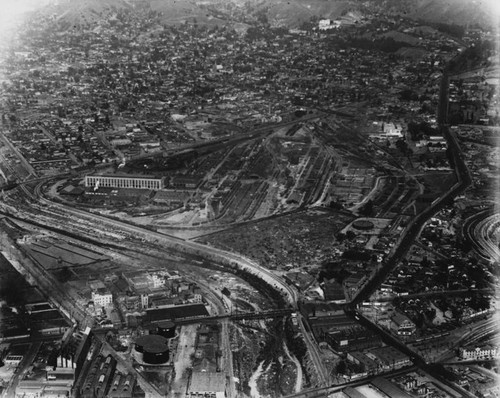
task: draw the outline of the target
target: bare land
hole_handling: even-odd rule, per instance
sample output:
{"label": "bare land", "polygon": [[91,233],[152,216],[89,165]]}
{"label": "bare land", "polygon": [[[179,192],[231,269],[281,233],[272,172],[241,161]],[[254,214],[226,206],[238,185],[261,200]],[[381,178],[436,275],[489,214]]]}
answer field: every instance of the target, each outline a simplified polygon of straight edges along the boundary
{"label": "bare land", "polygon": [[237,252],[256,260],[272,269],[281,268],[289,265],[293,266],[319,264],[331,253],[335,234],[351,222],[354,218],[347,213],[324,210],[309,210],[301,212],[276,217],[256,223],[249,223],[224,231],[216,233],[197,239],[201,242]]}

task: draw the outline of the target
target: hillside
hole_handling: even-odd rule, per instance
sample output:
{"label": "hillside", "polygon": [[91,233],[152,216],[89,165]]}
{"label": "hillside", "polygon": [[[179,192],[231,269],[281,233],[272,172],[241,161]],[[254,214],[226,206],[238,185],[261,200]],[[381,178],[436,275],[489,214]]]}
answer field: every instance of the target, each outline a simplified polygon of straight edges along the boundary
{"label": "hillside", "polygon": [[47,6],[43,11],[45,14],[55,16],[55,20],[62,26],[91,25],[100,20],[108,19],[119,10],[131,9],[131,5],[124,0],[69,0],[71,1],[62,2],[56,5]]}
{"label": "hillside", "polygon": [[262,7],[266,9],[267,13],[267,18],[271,25],[277,25],[291,27],[298,27],[304,22],[309,21],[313,16],[321,19],[337,19],[344,15],[350,11],[357,11],[359,8],[357,1],[347,0],[332,0],[328,1],[320,0],[278,0],[266,2]]}
{"label": "hillside", "polygon": [[190,21],[196,20],[197,23],[205,24],[216,19],[206,7],[203,3],[192,0],[148,0],[147,2],[149,7],[153,10],[162,13],[161,19],[163,23],[171,24],[182,23],[189,20]]}
{"label": "hillside", "polygon": [[162,22],[168,24],[175,24],[195,21],[201,24],[219,24],[243,22],[252,23],[257,21],[266,22],[273,26],[298,27],[312,18],[319,19],[337,19],[354,15],[359,18],[371,12],[400,15],[424,22],[433,22],[462,25],[491,26],[493,22],[487,0],[333,0],[67,0],[48,8],[49,14],[54,15],[62,25],[94,24],[98,20],[107,19],[120,9],[133,9],[147,8],[160,13]]}
{"label": "hillside", "polygon": [[[448,24],[490,26],[494,23],[492,18],[491,7],[492,0],[370,0],[366,1],[356,0],[251,0],[245,2],[250,13],[265,12],[270,25],[283,25],[289,27],[296,27],[305,21],[309,21],[312,17],[319,18],[338,19],[350,13],[354,13],[361,16],[368,11],[376,11],[386,14],[393,14],[400,15],[425,22],[435,22]],[[236,2],[238,0],[228,0]]]}
{"label": "hillside", "polygon": [[467,25],[465,24],[484,26],[493,23],[491,16],[490,11],[485,2],[464,0],[437,1],[433,0],[421,0],[417,1],[413,0],[413,8],[410,13],[413,18],[431,22],[443,22],[461,25]]}
{"label": "hillside", "polygon": [[372,0],[372,3],[376,5],[382,10],[386,10],[386,12],[400,14],[413,19],[422,21],[462,25],[463,26],[467,25],[490,26],[495,22],[492,17],[491,6],[492,1],[488,0]]}

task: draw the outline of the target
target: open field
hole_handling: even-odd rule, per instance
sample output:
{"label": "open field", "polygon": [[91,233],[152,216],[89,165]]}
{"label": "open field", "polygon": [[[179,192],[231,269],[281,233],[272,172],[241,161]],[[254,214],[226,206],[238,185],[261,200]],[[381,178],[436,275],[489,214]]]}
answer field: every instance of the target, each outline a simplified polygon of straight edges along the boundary
{"label": "open field", "polygon": [[280,268],[289,265],[310,265],[320,263],[324,257],[329,255],[335,234],[347,224],[353,220],[352,216],[345,213],[325,210],[310,210],[297,213],[280,216],[258,222],[250,223],[199,238],[199,241],[237,252],[254,259],[271,269]]}

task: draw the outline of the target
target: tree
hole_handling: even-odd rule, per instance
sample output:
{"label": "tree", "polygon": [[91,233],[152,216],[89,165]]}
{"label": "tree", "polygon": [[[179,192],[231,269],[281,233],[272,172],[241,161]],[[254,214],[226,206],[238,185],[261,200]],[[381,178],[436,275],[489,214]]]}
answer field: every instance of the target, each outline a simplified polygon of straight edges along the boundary
{"label": "tree", "polygon": [[347,365],[345,361],[343,360],[341,360],[337,365],[336,370],[337,374],[346,374],[347,370]]}
{"label": "tree", "polygon": [[351,241],[356,238],[356,234],[353,231],[349,230],[348,230],[345,235],[346,239],[349,239],[347,240]]}
{"label": "tree", "polygon": [[370,198],[360,209],[360,214],[367,217],[373,216],[374,212],[374,207],[373,202]]}
{"label": "tree", "polygon": [[336,237],[337,241],[342,242],[345,240],[346,236],[347,235],[341,232],[338,232],[336,235]]}

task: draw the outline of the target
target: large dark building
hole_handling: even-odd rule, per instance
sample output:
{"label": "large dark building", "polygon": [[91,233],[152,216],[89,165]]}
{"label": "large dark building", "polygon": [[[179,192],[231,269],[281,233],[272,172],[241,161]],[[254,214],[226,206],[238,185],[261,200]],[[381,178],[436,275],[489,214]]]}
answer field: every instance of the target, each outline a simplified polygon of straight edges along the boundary
{"label": "large dark building", "polygon": [[361,326],[357,326],[349,329],[330,331],[325,334],[325,341],[331,346],[333,350],[339,353],[343,353],[351,351],[362,350],[381,346],[382,342],[379,336]]}
{"label": "large dark building", "polygon": [[158,308],[151,308],[146,310],[145,321],[154,324],[167,320],[173,321],[191,318],[200,318],[208,316],[209,314],[205,306],[206,305],[196,303],[194,304],[175,305],[170,307]]}
{"label": "large dark building", "polygon": [[145,335],[138,338],[135,343],[135,348],[137,352],[142,353],[144,362],[150,364],[161,364],[167,362],[169,358],[168,340],[164,337],[160,335],[151,334],[153,335]]}

